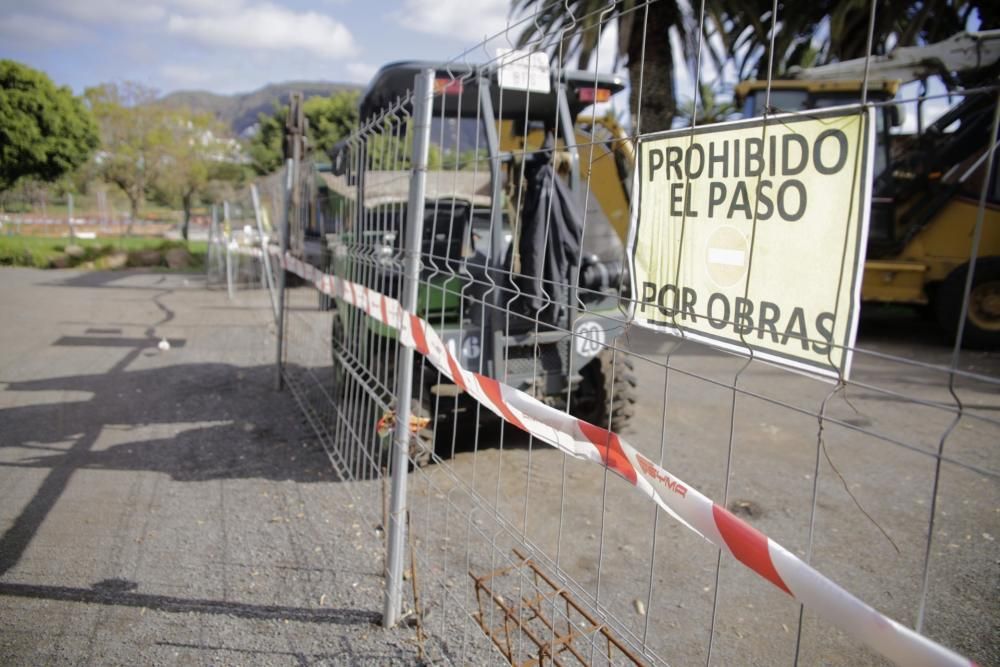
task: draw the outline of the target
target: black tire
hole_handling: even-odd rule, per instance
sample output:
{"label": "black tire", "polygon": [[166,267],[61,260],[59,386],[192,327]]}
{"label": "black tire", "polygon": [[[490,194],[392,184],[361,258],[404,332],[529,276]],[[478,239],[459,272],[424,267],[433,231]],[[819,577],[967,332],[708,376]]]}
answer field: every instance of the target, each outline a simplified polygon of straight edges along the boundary
{"label": "black tire", "polygon": [[[976,261],[964,330],[962,346],[975,349],[994,348],[1000,346],[1000,257],[986,257]],[[938,322],[953,342],[958,332],[965,287],[969,266],[965,265],[953,271],[939,287],[935,296],[935,308]]]}
{"label": "black tire", "polygon": [[580,370],[581,380],[572,398],[571,413],[578,418],[617,433],[624,429],[634,415],[637,382],[635,377],[632,360],[622,353],[615,354],[612,349],[604,349]]}

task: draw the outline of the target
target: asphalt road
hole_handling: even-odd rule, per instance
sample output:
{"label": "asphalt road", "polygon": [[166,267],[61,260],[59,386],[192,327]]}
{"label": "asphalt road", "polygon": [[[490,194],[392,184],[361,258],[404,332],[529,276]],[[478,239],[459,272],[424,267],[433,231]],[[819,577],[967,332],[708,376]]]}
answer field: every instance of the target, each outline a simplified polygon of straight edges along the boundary
{"label": "asphalt road", "polygon": [[311,438],[288,394],[273,392],[272,342],[264,309],[230,304],[224,292],[207,291],[199,277],[159,273],[93,273],[7,269],[0,271],[0,580],[0,664],[7,665],[190,665],[415,664],[417,658],[412,629],[381,630],[382,579],[381,536],[351,518],[356,495],[335,477],[326,457]]}

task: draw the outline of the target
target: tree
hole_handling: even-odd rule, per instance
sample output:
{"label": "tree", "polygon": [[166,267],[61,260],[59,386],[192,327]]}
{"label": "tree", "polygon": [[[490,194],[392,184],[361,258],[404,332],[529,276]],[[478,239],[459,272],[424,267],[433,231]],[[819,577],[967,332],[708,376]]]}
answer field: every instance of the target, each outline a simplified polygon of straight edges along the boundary
{"label": "tree", "polygon": [[[775,38],[773,76],[784,76],[790,67],[806,67],[864,57],[866,52],[870,10],[869,0],[786,0],[779,8]],[[1000,12],[995,1],[979,0],[883,0],[878,4],[873,35],[873,54],[886,53],[894,47],[938,42],[966,28],[973,14],[979,15],[980,29],[996,28],[1000,23]],[[739,79],[768,77],[772,0],[716,0],[708,14],[706,29],[719,36],[723,49],[710,52],[717,62],[731,60],[736,66]]]}
{"label": "tree", "polygon": [[289,108],[276,105],[274,113],[270,115],[260,114],[258,118],[258,126],[257,131],[249,141],[247,148],[253,170],[258,174],[266,174],[274,172],[281,167],[283,161],[282,146],[282,140],[284,133],[284,118],[287,114]]}
{"label": "tree", "polygon": [[85,98],[99,123],[102,149],[95,159],[97,171],[106,181],[119,187],[129,200],[131,218],[128,228],[129,233],[139,214],[149,188],[156,182],[165,163],[165,157],[172,138],[164,109],[152,104],[156,97],[155,91],[136,83],[127,82],[121,85],[107,84],[85,90]]}
{"label": "tree", "polygon": [[91,114],[68,87],[58,87],[43,73],[10,60],[0,60],[0,191],[7,190],[21,177],[31,177],[50,182],[65,176],[87,161],[99,143],[97,126]]}
{"label": "tree", "polygon": [[[695,17],[682,9],[681,3],[676,0],[663,0],[645,3],[640,0],[618,0],[609,4],[606,0],[571,0],[555,3],[550,0],[512,0],[512,13],[534,15],[518,39],[519,46],[526,46],[539,35],[564,34],[562,40],[550,46],[551,52],[565,64],[572,56],[577,55],[577,68],[586,69],[598,45],[598,36],[614,21],[618,26],[618,57],[624,57],[630,80],[630,108],[633,115],[633,128],[640,120],[642,132],[669,129],[677,110],[676,86],[674,80],[675,63],[670,45],[670,29],[676,29],[681,37],[698,33]],[[641,119],[635,118],[641,102]]]}
{"label": "tree", "polygon": [[731,99],[721,99],[712,85],[701,81],[699,85],[699,93],[696,100],[692,98],[686,98],[682,103],[678,112],[678,116],[684,119],[687,125],[702,125],[726,121],[736,115],[739,110]]}
{"label": "tree", "polygon": [[[358,126],[358,93],[353,91],[341,91],[329,97],[313,97],[304,102],[303,111],[308,121],[308,145],[316,152],[327,154],[337,142],[349,135]],[[259,117],[259,129],[251,140],[248,149],[254,170],[259,174],[267,174],[279,169],[283,161],[282,148],[288,106],[276,106],[274,113],[269,116],[262,113]]]}
{"label": "tree", "polygon": [[[224,137],[221,127],[210,114],[195,114],[183,109],[165,112],[164,121],[170,137],[162,158],[162,168],[158,170],[154,188],[165,200],[173,205],[179,204],[183,210],[182,237],[187,240],[192,209],[198,198],[204,195],[212,179],[228,179],[234,177],[232,166],[234,159],[232,142]],[[235,176],[240,176],[237,168]]]}

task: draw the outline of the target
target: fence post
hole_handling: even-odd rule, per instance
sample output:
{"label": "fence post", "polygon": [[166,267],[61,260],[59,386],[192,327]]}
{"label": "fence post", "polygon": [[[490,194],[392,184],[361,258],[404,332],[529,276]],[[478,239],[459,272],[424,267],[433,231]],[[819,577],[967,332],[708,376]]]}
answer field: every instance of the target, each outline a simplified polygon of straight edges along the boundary
{"label": "fence post", "polygon": [[285,325],[285,297],[286,277],[285,264],[290,245],[291,217],[300,215],[300,163],[303,156],[305,135],[305,118],[303,108],[303,98],[301,93],[293,93],[290,100],[289,112],[286,118],[285,130],[286,182],[283,221],[281,231],[281,253],[279,265],[281,269],[278,282],[278,304],[276,346],[276,389],[280,391],[283,387],[283,356]]}
{"label": "fence post", "polygon": [[230,217],[229,201],[223,201],[224,236],[226,243],[226,266],[227,288],[228,296],[231,301],[235,299],[235,282],[238,277],[238,273],[236,273],[236,265],[238,261],[238,255],[234,255],[234,249],[235,241],[232,232]]}
{"label": "fence post", "polygon": [[292,198],[291,191],[294,186],[295,159],[289,157],[286,161],[285,170],[284,209],[279,233],[281,250],[277,283],[276,287],[277,295],[276,336],[276,368],[275,387],[279,392],[283,387],[283,355],[285,320],[286,256],[289,248],[290,216]]}
{"label": "fence post", "polygon": [[275,298],[274,287],[274,275],[271,268],[270,255],[268,248],[269,240],[265,232],[262,220],[260,200],[259,193],[256,184],[251,184],[251,192],[258,235],[260,240],[262,255],[262,261],[264,272],[264,284],[268,291],[275,317],[276,323],[278,318],[278,305]]}
{"label": "fence post", "polygon": [[[413,349],[398,346],[399,359],[395,393],[397,417],[393,442],[391,473],[392,481],[389,521],[389,537],[383,622],[384,627],[393,627],[400,618],[403,582],[402,574],[406,544],[406,489],[410,435],[409,426],[413,384]],[[401,304],[405,312],[415,312],[421,262],[420,258],[425,199],[428,152],[433,95],[434,70],[423,70],[415,79],[412,167],[404,245],[404,269]]]}
{"label": "fence post", "polygon": [[[211,220],[209,232],[206,265],[206,279],[210,285],[213,281],[213,272],[218,259],[219,252],[216,246],[217,242],[218,227],[217,208],[216,204],[212,204],[211,209]],[[99,199],[101,193],[98,193]]]}

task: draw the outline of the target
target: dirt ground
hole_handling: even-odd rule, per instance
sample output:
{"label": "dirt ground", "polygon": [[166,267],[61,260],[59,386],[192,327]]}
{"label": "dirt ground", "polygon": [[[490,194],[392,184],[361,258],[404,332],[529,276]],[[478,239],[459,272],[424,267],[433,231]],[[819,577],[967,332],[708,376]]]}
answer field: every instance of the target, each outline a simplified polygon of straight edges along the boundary
{"label": "dirt ground", "polygon": [[[853,594],[905,625],[915,628],[921,605],[924,559],[938,449],[943,453],[922,632],[981,664],[1000,664],[1000,459],[998,426],[1000,354],[965,350],[958,361],[962,373],[950,383],[951,348],[931,324],[900,308],[867,308],[861,328],[850,387],[834,393],[835,385],[635,328],[625,341],[638,381],[636,416],[622,434],[647,457],[730,509]],[[794,600],[666,515],[627,483],[592,463],[575,460],[511,428],[463,429],[455,441],[456,455],[410,474],[411,506],[425,600],[435,620],[487,613],[501,638],[507,637],[502,614],[478,597],[471,575],[486,576],[512,566],[514,547],[528,554],[619,637],[652,662],[679,665],[879,665],[887,663],[806,608],[798,637],[800,607]],[[292,290],[291,353],[314,373],[326,367],[330,313],[316,313],[314,291]],[[537,591],[522,568],[502,575],[503,599],[526,601]],[[460,663],[477,624],[469,622],[459,636],[440,630]],[[600,639],[586,633],[574,640],[589,660],[601,665]],[[516,633],[514,652],[527,659],[532,643]],[[458,414],[465,425],[476,419],[473,411]]]}
{"label": "dirt ground", "polygon": [[334,476],[327,458],[312,440],[287,393],[273,392],[272,343],[263,309],[230,304],[224,293],[207,291],[197,276],[139,272],[95,273],[6,269],[0,272],[0,557],[0,665],[192,665],[415,664],[417,658],[412,629],[381,629],[382,581],[381,536],[351,518],[355,495]]}
{"label": "dirt ground", "polygon": [[[951,349],[932,327],[905,311],[869,309],[862,327],[851,388],[831,395],[833,385],[727,355],[693,344],[633,330],[626,344],[634,355],[639,390],[636,417],[623,435],[645,455],[734,512],[802,558],[808,557],[810,521],[814,525],[810,560],[818,570],[875,608],[913,628],[917,621],[937,450],[943,440],[944,449],[923,633],[981,664],[1000,664],[1000,463],[997,385],[960,377],[951,396],[947,374],[933,366],[949,364]],[[414,496],[429,499],[421,518],[430,553],[449,549],[449,540],[473,544],[453,557],[439,556],[434,564],[443,571],[458,569],[463,556],[484,574],[503,562],[496,552],[515,540],[488,540],[509,531],[525,534],[532,555],[560,572],[577,597],[606,609],[618,632],[648,654],[677,665],[794,665],[800,608],[792,599],[736,562],[666,515],[619,478],[507,430],[500,436],[494,429],[481,431],[478,452],[463,452],[414,476]],[[888,664],[807,609],[804,615],[798,665],[848,665]],[[968,372],[994,377],[1000,374],[1000,354],[963,351],[960,366]],[[476,523],[471,540],[461,526],[460,516]],[[963,417],[955,422],[955,397],[964,404]],[[825,400],[822,448],[817,439]],[[916,360],[920,364],[903,364],[884,355]],[[463,514],[459,509],[465,504],[478,508]]]}

